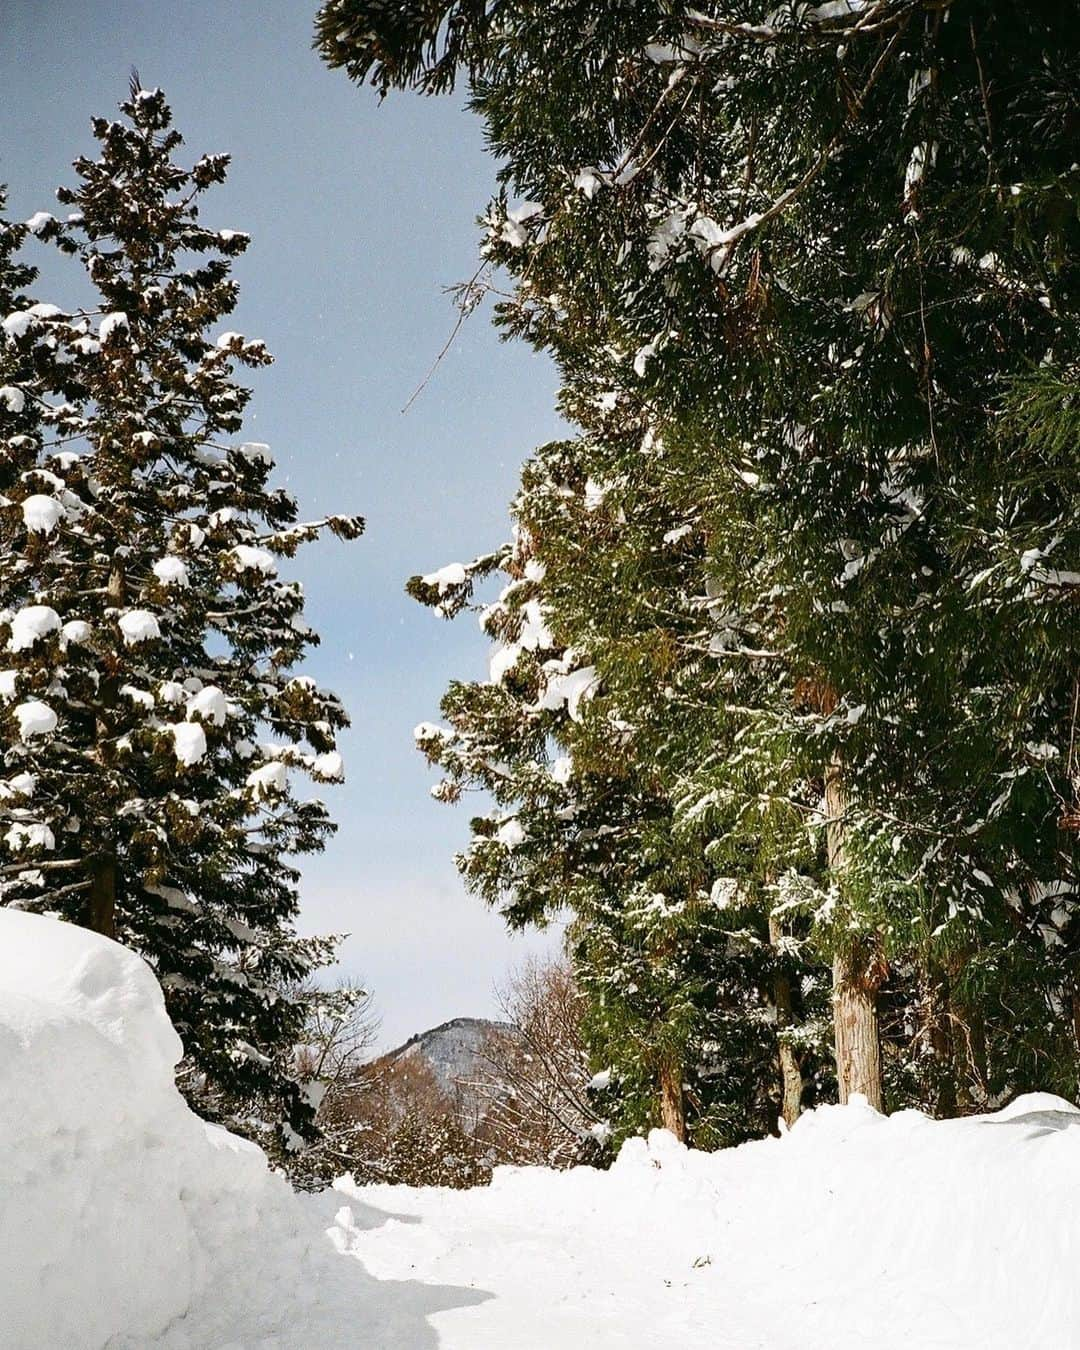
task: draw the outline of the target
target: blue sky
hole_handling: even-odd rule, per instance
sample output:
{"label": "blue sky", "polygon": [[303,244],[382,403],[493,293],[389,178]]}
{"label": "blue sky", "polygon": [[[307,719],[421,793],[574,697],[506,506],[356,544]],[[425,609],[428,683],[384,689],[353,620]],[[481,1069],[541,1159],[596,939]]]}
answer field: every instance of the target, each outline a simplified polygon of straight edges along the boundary
{"label": "blue sky", "polygon": [[[520,344],[501,344],[482,313],[468,321],[437,373],[406,415],[401,410],[450,332],[455,314],[442,289],[475,270],[478,216],[491,194],[495,163],[484,154],[479,125],[455,98],[432,101],[401,95],[384,101],[322,66],[310,47],[315,0],[271,0],[228,6],[218,0],[0,0],[0,180],[9,182],[9,214],[18,219],[50,207],[55,186],[72,180],[70,160],[93,149],[89,117],[113,114],[135,65],[145,86],[165,88],[190,156],[225,150],[235,157],[229,182],[204,199],[206,223],[251,232],[253,244],[234,269],[242,291],[234,327],[267,341],[277,363],[258,377],[245,434],[271,444],[282,480],[300,499],[303,512],[358,511],[369,523],[360,542],[312,545],[292,567],[307,589],[309,620],[324,639],[307,670],[342,695],[354,724],[342,744],[350,781],[329,798],[342,828],[325,855],[305,863],[302,928],[349,933],[342,966],[370,982],[382,1014],[385,1045],[450,1017],[493,1012],[492,984],[530,952],[551,947],[551,936],[509,937],[497,917],[464,893],[450,858],[467,835],[468,806],[448,809],[427,796],[433,777],[411,745],[412,726],[437,716],[438,699],[450,676],[484,676],[486,641],[467,617],[447,626],[403,595],[405,577],[487,549],[504,538],[519,464],[534,446],[560,435],[551,365]],[[57,272],[44,249],[39,298],[64,303]]]}

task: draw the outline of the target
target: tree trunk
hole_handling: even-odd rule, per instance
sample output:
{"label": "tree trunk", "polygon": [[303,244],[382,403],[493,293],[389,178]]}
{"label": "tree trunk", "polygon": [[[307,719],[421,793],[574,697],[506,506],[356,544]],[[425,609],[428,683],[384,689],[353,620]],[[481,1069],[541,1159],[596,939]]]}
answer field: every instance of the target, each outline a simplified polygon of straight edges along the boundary
{"label": "tree trunk", "polygon": [[985,1109],[989,1095],[989,1073],[988,1052],[985,1020],[981,1009],[973,1005],[964,1005],[964,1023],[966,1027],[970,1067],[970,1072],[958,1095],[958,1108],[962,1113]]}
{"label": "tree trunk", "polygon": [[923,1024],[922,1037],[929,1049],[933,1063],[933,1108],[936,1118],[948,1118],[956,1115],[959,1086],[959,1077],[952,1032],[951,992],[947,973],[937,968],[930,960],[923,974],[923,985],[921,1015]]}
{"label": "tree trunk", "polygon": [[[875,1110],[883,1110],[882,1071],[877,996],[883,972],[875,938],[857,937],[838,946],[833,960],[833,995],[836,1068],[840,1103],[846,1103],[853,1093],[861,1093]],[[842,876],[846,862],[845,827],[846,798],[840,765],[834,762],[828,766],[825,776],[825,803],[828,863],[835,882]]]}
{"label": "tree trunk", "polygon": [[[89,929],[112,939],[116,938],[117,859],[114,835],[104,845],[103,850],[87,860],[90,881],[86,925]],[[112,715],[119,701],[118,687],[120,682],[113,667],[105,675],[100,684],[100,701],[95,730],[96,739],[95,754],[104,768],[108,766],[110,755],[106,749],[114,732]],[[110,602],[120,608],[125,602],[125,578],[122,566],[114,562],[109,575],[106,592]]]}
{"label": "tree trunk", "polygon": [[962,976],[967,954],[962,951],[953,953],[942,968],[931,961],[924,977],[927,987],[925,1020],[928,1041],[938,1070],[935,1113],[940,1118],[968,1115],[984,1107],[987,1099],[988,1068],[985,1023],[979,1008],[969,1003],[962,991]]}
{"label": "tree trunk", "polygon": [[92,860],[90,865],[91,885],[88,904],[87,927],[113,940],[116,936],[115,910],[116,906],[116,862],[112,854]]}
{"label": "tree trunk", "polygon": [[666,1056],[660,1065],[660,1091],[661,1121],[663,1128],[671,1132],[681,1142],[686,1143],[685,1107],[682,1084],[682,1067],[680,1062]]}
{"label": "tree trunk", "polygon": [[883,1110],[882,1076],[876,984],[865,976],[868,953],[863,944],[835,954],[833,965],[833,996],[837,1078],[840,1103],[846,1103],[853,1093],[861,1093],[877,1111]]}
{"label": "tree trunk", "polygon": [[[773,998],[776,1011],[776,1021],[781,1082],[781,1115],[789,1129],[800,1116],[804,1083],[801,1067],[793,1046],[785,1039],[783,1033],[792,1024],[794,999],[790,974],[778,965],[773,981]],[[769,935],[772,946],[778,951],[783,932],[779,920],[769,915]]]}

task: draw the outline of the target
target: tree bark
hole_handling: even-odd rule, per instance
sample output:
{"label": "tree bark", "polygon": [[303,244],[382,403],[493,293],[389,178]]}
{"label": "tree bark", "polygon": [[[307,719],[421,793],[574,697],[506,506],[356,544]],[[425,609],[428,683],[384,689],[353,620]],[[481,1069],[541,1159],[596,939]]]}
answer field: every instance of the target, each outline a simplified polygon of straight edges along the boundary
{"label": "tree bark", "polygon": [[[86,914],[86,927],[114,940],[116,935],[117,862],[115,836],[100,842],[100,851],[86,859],[90,885]],[[119,701],[117,670],[113,667],[106,671],[100,687],[100,702],[95,729],[96,742],[95,754],[104,769],[108,766],[110,755],[107,748],[114,731],[112,715]],[[109,574],[106,592],[110,602],[119,608],[125,602],[125,578],[122,566],[114,562]]]}
{"label": "tree bark", "polygon": [[[840,1103],[846,1103],[853,1093],[861,1093],[875,1110],[883,1110],[882,1070],[877,995],[883,972],[875,938],[859,936],[837,945],[833,962],[833,996],[836,1067]],[[846,795],[840,765],[834,762],[828,766],[825,776],[825,804],[828,863],[835,881],[842,876],[846,863],[845,832]]]}
{"label": "tree bark", "polygon": [[[791,978],[787,971],[778,965],[773,981],[773,998],[776,1011],[776,1022],[781,1083],[781,1115],[789,1129],[801,1114],[804,1083],[801,1067],[793,1046],[785,1038],[783,1033],[793,1022],[794,999]],[[769,915],[769,941],[778,952],[783,932],[779,920]]]}
{"label": "tree bark", "polygon": [[927,1038],[936,1068],[935,1099],[934,1108],[937,1118],[948,1118],[956,1115],[959,1089],[956,1059],[952,1033],[951,1010],[951,994],[947,974],[935,970],[932,965],[925,976],[927,986],[924,997]]}
{"label": "tree bark", "polygon": [[112,854],[92,860],[90,867],[91,885],[88,902],[87,927],[111,939],[116,939],[116,863]]}
{"label": "tree bark", "polygon": [[958,1108],[962,1113],[985,1110],[989,1094],[989,1070],[986,1025],[982,1010],[974,1004],[969,1005],[965,1002],[962,1009],[968,1050],[969,1072],[966,1079],[962,1081],[958,1095]]}
{"label": "tree bark", "polygon": [[865,977],[866,961],[859,958],[871,955],[861,945],[835,954],[833,965],[833,994],[836,1061],[839,1101],[845,1104],[854,1093],[861,1093],[876,1110],[883,1111],[882,1074],[876,985]]}
{"label": "tree bark", "polygon": [[663,1127],[672,1133],[681,1142],[686,1143],[685,1105],[682,1084],[682,1066],[677,1060],[667,1057],[661,1063],[659,1075],[660,1083],[661,1122]]}
{"label": "tree bark", "polygon": [[967,1115],[984,1108],[988,1094],[988,1073],[985,1023],[979,1006],[969,1003],[963,991],[962,976],[968,954],[963,950],[953,953],[942,966],[930,959],[923,978],[926,985],[924,1020],[926,1035],[937,1069],[935,1113],[939,1118]]}

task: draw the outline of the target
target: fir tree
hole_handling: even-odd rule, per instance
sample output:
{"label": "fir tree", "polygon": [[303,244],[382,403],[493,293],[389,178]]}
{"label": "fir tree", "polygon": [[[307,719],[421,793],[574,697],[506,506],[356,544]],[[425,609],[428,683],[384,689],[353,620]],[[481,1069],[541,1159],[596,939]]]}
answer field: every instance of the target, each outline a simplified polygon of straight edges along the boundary
{"label": "fir tree", "polygon": [[[32,355],[17,350],[12,343],[0,343],[0,413],[3,417],[3,429],[6,437],[32,435],[37,428],[38,410],[33,398],[28,398],[23,386],[33,378],[34,370]],[[22,245],[28,232],[27,227],[8,222],[0,215],[0,309],[4,314],[31,309],[34,305],[25,292],[35,279],[35,270],[16,259],[15,255]],[[0,213],[6,208],[6,188],[0,184]]]}
{"label": "fir tree", "polygon": [[[335,783],[343,775],[334,737],[348,722],[338,699],[295,670],[316,637],[304,623],[301,587],[278,577],[278,563],[326,527],[350,539],[362,523],[341,517],[299,524],[294,500],[269,484],[272,463],[266,445],[237,441],[249,393],[233,379],[233,366],[261,367],[271,360],[263,344],[229,331],[209,333],[237,303],[228,260],[247,248],[247,235],[201,224],[200,198],[226,176],[227,155],[204,156],[189,170],[173,161],[181,142],[163,94],[134,84],[121,121],[93,120],[100,158],[76,160],[78,185],[57,195],[72,210],[65,221],[35,216],[34,231],[82,262],[99,304],[72,312],[15,304],[6,317],[4,359],[25,376],[16,386],[37,411],[41,429],[4,428],[5,504],[0,517],[0,635],[10,667],[3,673],[5,903],[59,914],[132,946],[155,967],[187,1056],[181,1081],[203,1110],[252,1130],[264,1112],[295,1134],[307,1133],[314,1112],[289,1071],[305,1010],[285,993],[328,959],[333,942],[296,936],[297,856],[319,849],[333,827],[323,803],[296,795],[294,775]],[[66,395],[57,396],[56,371],[65,373]]]}

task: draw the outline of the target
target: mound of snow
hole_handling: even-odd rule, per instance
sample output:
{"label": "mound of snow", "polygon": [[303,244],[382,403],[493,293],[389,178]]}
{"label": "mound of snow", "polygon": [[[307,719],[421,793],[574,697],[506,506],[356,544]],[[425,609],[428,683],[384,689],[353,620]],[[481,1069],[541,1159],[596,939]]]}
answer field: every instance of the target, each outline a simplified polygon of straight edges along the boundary
{"label": "mound of snow", "polygon": [[119,619],[119,624],[125,645],[131,646],[160,637],[160,628],[157,617],[147,610],[134,609],[122,614]]}
{"label": "mound of snow", "polygon": [[475,1302],[482,1297],[467,1289],[447,1290],[410,1281],[381,1284],[343,1253],[358,1228],[390,1218],[360,1203],[334,1221],[341,1196],[301,1197],[269,1170],[261,1150],[192,1115],[173,1085],[173,1069],[181,1050],[153,974],[139,958],[113,942],[57,920],[0,908],[0,1350],[325,1350],[339,1346],[411,1350],[435,1345],[427,1316],[437,1310]]}
{"label": "mound of snow", "polygon": [[270,1241],[295,1242],[294,1200],[285,1184],[269,1174],[260,1151],[192,1116],[172,1084],[181,1044],[166,1017],[157,981],[141,960],[114,943],[51,919],[0,909],[0,1270],[0,1345],[23,1349],[102,1346],[119,1332],[123,1344],[146,1345],[212,1290],[257,1228]]}
{"label": "mound of snow", "polygon": [[25,498],[21,504],[24,523],[29,532],[50,535],[65,515],[64,507],[55,498],[40,494],[34,494]]}
{"label": "mound of snow", "polygon": [[20,738],[25,742],[36,736],[49,734],[56,729],[58,722],[57,714],[47,705],[39,700],[29,700],[15,707],[15,716],[18,722]]}
{"label": "mound of snow", "polygon": [[177,586],[182,588],[189,586],[189,578],[187,566],[182,559],[174,555],[169,554],[153,563],[152,570],[158,581],[165,586]]}
{"label": "mound of snow", "polygon": [[8,650],[15,652],[32,648],[39,639],[61,629],[61,618],[54,609],[45,605],[28,605],[19,610],[10,621],[11,634],[8,644]]}

